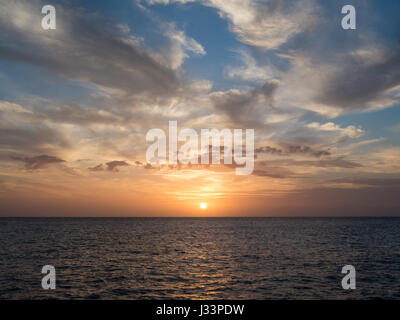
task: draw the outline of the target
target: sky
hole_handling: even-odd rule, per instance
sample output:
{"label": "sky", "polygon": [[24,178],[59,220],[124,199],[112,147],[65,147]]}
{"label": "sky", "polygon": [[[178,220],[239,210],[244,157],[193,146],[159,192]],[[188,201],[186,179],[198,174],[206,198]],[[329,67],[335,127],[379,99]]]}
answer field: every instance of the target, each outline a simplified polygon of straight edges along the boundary
{"label": "sky", "polygon": [[[400,2],[395,0],[366,0],[334,1],[300,0],[174,0],[78,1],[0,0],[0,216],[108,216],[113,217],[152,216],[235,216],[400,216]],[[255,167],[252,175],[238,176],[232,166],[222,164],[207,166],[153,166],[146,161],[146,133],[155,127],[167,131],[170,120],[178,121],[178,128],[255,129]],[[43,5],[52,4],[56,10],[56,30],[44,30],[41,25]],[[341,26],[343,6],[348,4],[356,8],[356,30],[344,30]],[[207,210],[201,209],[201,203],[207,203]]]}

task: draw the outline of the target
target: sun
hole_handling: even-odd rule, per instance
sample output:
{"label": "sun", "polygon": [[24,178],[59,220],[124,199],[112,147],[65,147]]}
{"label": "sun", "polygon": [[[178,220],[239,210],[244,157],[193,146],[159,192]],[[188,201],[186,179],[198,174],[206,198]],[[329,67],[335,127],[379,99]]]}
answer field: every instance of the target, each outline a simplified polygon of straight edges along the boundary
{"label": "sun", "polygon": [[207,209],[207,203],[203,202],[200,204],[200,208],[203,210]]}

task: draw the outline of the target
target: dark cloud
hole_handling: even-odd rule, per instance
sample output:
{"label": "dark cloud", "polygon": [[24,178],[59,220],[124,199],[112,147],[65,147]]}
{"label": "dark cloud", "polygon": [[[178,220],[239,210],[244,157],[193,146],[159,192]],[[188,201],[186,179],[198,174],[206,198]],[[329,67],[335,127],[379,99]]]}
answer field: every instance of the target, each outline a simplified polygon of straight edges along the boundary
{"label": "dark cloud", "polygon": [[119,172],[118,167],[125,166],[129,166],[129,164],[125,161],[112,161],[107,163],[106,162],[107,168],[107,170],[110,171]]}
{"label": "dark cloud", "polygon": [[260,153],[258,154],[266,153],[276,155],[289,156],[287,155],[296,154],[309,155],[315,157],[317,157],[328,156],[332,154],[328,151],[324,150],[315,150],[311,147],[309,146],[297,145],[289,145],[284,147],[284,150],[282,149],[277,148],[268,146],[260,147],[255,149],[255,153]]}
{"label": "dark cloud", "polygon": [[146,163],[146,165],[144,165],[144,169],[154,169],[156,168],[149,163]]}
{"label": "dark cloud", "polygon": [[317,157],[325,156],[329,156],[331,153],[327,151],[323,150],[313,150],[311,147],[307,146],[295,145],[291,145],[287,147],[288,153],[293,154],[304,154],[311,155]]}
{"label": "dark cloud", "polygon": [[[331,115],[337,116],[333,110],[343,113],[353,112],[384,108],[393,105],[400,100],[396,93],[390,91],[396,88],[400,83],[400,46],[399,37],[400,33],[399,24],[392,17],[388,18],[386,10],[390,10],[390,6],[379,8],[372,5],[372,1],[358,1],[356,5],[357,15],[357,30],[353,32],[346,32],[340,26],[340,22],[343,17],[340,10],[346,3],[342,1],[326,4],[319,1],[314,4],[318,7],[319,18],[315,19],[316,25],[312,28],[308,28],[290,38],[281,49],[287,50],[289,58],[297,67],[293,69],[289,69],[289,73],[294,71],[290,79],[296,78],[296,87],[291,88],[298,91],[308,91],[312,92],[303,103],[305,108],[313,104],[320,107],[319,112],[326,115],[327,107],[333,109]],[[316,106],[313,111],[319,110]]]}
{"label": "dark cloud", "polygon": [[103,164],[99,164],[93,167],[89,167],[88,170],[95,172],[103,171],[107,170],[108,171],[117,172],[119,171],[118,168],[124,166],[129,166],[130,164],[125,161],[110,161],[105,164],[105,167]]}
{"label": "dark cloud", "polygon": [[262,87],[243,92],[236,90],[231,90],[224,92],[215,92],[210,96],[216,110],[224,112],[235,124],[244,125],[248,127],[256,127],[262,125],[260,115],[267,113],[265,112],[273,108],[273,96],[279,85],[279,82],[275,81],[270,81],[265,83]]}
{"label": "dark cloud", "polygon": [[[345,109],[362,109],[368,107],[368,103],[375,101],[379,103],[379,99],[383,98],[388,91],[400,85],[400,45],[398,42],[394,48],[385,48],[384,52],[375,53],[377,55],[372,62],[371,58],[367,58],[360,56],[355,57],[351,56],[344,60],[342,67],[338,67],[328,78],[322,89],[316,96],[316,101],[320,103]],[[371,52],[372,56],[375,52]]]}
{"label": "dark cloud", "polygon": [[99,164],[93,167],[89,167],[88,170],[95,172],[103,171],[107,170],[108,171],[117,172],[119,171],[118,168],[124,166],[130,166],[128,165],[130,164],[125,161],[110,161],[105,164],[105,167],[103,164]]}
{"label": "dark cloud", "polygon": [[52,164],[57,164],[65,162],[65,160],[63,160],[57,157],[53,156],[43,155],[39,155],[41,156],[30,157],[26,157],[22,158],[18,157],[13,157],[11,158],[15,160],[24,162],[25,166],[26,169],[31,170],[36,170],[40,169],[45,168]]}
{"label": "dark cloud", "polygon": [[255,149],[255,153],[267,153],[272,154],[281,155],[283,154],[283,150],[273,147],[267,146],[263,146],[265,147],[260,147]]}

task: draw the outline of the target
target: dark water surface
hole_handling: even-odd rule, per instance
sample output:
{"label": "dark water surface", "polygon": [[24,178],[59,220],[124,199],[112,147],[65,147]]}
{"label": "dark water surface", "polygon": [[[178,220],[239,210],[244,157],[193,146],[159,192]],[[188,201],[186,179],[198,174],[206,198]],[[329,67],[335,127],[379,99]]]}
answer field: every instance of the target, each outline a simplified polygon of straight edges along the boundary
{"label": "dark water surface", "polygon": [[[212,218],[192,219],[164,218],[92,219],[24,219],[0,218],[0,299],[36,299],[47,298],[70,299],[280,299],[341,299],[400,298],[400,219],[392,218],[310,218],[306,219],[276,218]],[[57,275],[57,289],[52,292],[41,289],[41,267],[48,264],[56,266]],[[357,290],[346,291],[341,288],[341,268],[349,263],[357,268]]]}

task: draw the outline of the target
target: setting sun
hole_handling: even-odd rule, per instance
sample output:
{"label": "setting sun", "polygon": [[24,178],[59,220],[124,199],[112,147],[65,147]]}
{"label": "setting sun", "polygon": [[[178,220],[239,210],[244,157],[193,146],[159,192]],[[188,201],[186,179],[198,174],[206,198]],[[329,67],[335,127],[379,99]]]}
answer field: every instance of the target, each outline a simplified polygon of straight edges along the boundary
{"label": "setting sun", "polygon": [[204,202],[200,204],[200,208],[204,210],[207,209],[207,203],[204,203]]}

